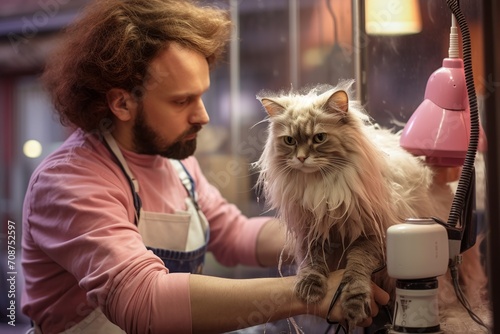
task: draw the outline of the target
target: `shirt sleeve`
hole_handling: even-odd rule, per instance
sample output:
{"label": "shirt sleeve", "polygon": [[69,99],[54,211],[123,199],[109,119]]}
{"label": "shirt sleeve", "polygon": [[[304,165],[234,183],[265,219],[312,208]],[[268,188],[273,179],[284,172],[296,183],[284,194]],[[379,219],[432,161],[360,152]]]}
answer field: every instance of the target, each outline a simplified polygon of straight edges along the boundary
{"label": "shirt sleeve", "polygon": [[271,217],[257,217],[249,218],[243,215],[239,209],[234,205],[228,202],[220,193],[216,187],[209,183],[203,174],[196,159],[192,157],[184,161],[186,167],[193,176],[195,182],[198,195],[198,201],[201,209],[209,222],[210,228],[210,238],[208,250],[212,252],[217,260],[223,265],[230,266],[241,264],[254,266],[258,265],[256,248],[258,235],[262,227]]}
{"label": "shirt sleeve", "polygon": [[[33,271],[33,265],[25,267],[28,284],[37,287],[38,291],[30,291],[31,296],[46,295],[46,291],[53,291],[51,295],[64,300],[66,292],[74,289],[75,283],[86,292],[87,298],[94,307],[100,306],[106,316],[128,333],[191,333],[191,316],[189,290],[189,274],[169,273],[162,261],[146,249],[136,227],[132,222],[133,210],[129,188],[123,176],[109,172],[105,173],[102,168],[94,167],[90,158],[84,165],[76,163],[70,166],[54,166],[42,170],[32,182],[28,192],[28,199],[25,205],[25,228],[33,245],[27,248],[25,263],[43,262],[43,270]],[[64,303],[48,303],[42,301],[39,306],[44,308],[44,314],[67,314],[72,306]],[[30,248],[36,249],[47,258],[41,262]],[[61,323],[61,331],[67,324]]]}

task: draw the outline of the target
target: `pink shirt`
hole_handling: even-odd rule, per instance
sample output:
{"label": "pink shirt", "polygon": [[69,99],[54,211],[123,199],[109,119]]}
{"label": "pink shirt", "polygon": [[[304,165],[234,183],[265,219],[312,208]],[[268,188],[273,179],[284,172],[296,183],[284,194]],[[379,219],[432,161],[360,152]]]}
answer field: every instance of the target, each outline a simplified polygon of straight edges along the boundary
{"label": "pink shirt", "polygon": [[[178,333],[191,332],[191,316],[189,290],[189,273],[170,273],[161,260],[146,249],[134,223],[134,207],[130,188],[125,176],[97,135],[86,134],[78,129],[58,150],[45,159],[33,174],[27,190],[23,212],[23,270],[26,282],[22,310],[46,333],[56,333],[69,328],[83,319],[98,306],[110,320],[129,333]],[[228,203],[204,177],[195,158],[191,157],[182,161],[195,180],[200,207],[210,224],[210,240],[208,248],[222,264],[231,266],[237,264],[256,265],[256,240],[258,232],[267,218],[246,218],[235,206]],[[122,150],[130,169],[139,182],[143,209],[147,211],[169,213],[185,209],[186,191],[168,159],[157,156],[141,155]]]}

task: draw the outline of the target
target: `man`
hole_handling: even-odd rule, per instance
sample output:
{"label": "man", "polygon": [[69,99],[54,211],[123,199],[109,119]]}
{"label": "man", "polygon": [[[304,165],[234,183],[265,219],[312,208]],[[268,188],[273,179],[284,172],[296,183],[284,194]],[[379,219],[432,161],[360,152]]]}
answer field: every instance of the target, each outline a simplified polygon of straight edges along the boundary
{"label": "man", "polygon": [[[206,181],[194,157],[197,132],[210,120],[201,99],[209,87],[209,69],[220,57],[230,34],[230,21],[222,10],[198,6],[186,0],[98,0],[67,32],[67,38],[56,55],[48,63],[43,78],[62,122],[77,129],[61,147],[42,162],[32,176],[25,199],[23,214],[23,268],[26,281],[22,309],[34,322],[36,331],[46,333],[180,333],[221,332],[305,313],[341,320],[341,309],[337,306],[329,313],[329,305],[343,272],[331,273],[328,294],[318,305],[307,305],[297,299],[293,293],[294,277],[232,280],[200,275],[205,252],[210,250],[222,264],[276,265],[284,240],[277,221],[262,218],[248,219],[222,198],[218,191]],[[387,303],[388,295],[374,286],[374,295],[379,304]],[[375,315],[378,307],[372,302],[372,311]]]}

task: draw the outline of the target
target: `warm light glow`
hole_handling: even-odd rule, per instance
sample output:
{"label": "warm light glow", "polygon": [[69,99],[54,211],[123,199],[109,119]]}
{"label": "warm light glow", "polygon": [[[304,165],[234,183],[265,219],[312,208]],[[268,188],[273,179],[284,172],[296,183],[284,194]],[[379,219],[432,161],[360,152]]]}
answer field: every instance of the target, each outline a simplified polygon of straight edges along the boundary
{"label": "warm light glow", "polygon": [[42,151],[42,145],[36,140],[27,140],[23,146],[23,152],[27,157],[32,158],[37,158],[41,155]]}
{"label": "warm light glow", "polygon": [[414,34],[420,32],[422,27],[420,11],[418,0],[365,0],[365,28],[367,34],[378,35],[395,35]]}

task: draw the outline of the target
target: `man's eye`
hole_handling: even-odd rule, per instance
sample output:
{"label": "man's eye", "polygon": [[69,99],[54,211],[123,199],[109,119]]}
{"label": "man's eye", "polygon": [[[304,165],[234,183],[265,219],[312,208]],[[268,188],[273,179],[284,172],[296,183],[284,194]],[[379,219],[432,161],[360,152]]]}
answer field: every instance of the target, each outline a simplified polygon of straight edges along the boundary
{"label": "man's eye", "polygon": [[284,142],[287,145],[295,145],[296,142],[294,138],[290,136],[285,136],[284,138],[283,136]]}

